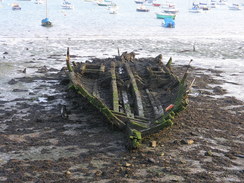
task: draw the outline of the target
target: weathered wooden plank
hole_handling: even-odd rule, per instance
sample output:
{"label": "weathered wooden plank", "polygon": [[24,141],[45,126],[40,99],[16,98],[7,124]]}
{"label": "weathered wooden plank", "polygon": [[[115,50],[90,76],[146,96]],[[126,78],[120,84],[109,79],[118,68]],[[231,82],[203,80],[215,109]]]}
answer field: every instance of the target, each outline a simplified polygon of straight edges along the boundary
{"label": "weathered wooden plank", "polygon": [[137,114],[140,116],[144,117],[144,113],[142,101],[141,95],[137,85],[136,80],[130,67],[129,64],[125,63],[125,67],[128,74],[130,78],[131,83],[133,91],[133,94],[135,98],[136,110]]}
{"label": "weathered wooden plank", "polygon": [[145,90],[148,96],[150,103],[153,108],[154,114],[156,118],[161,117],[159,116],[163,115],[164,112],[162,106],[158,104],[158,103],[148,89]]}
{"label": "weathered wooden plank", "polygon": [[93,93],[92,93],[95,97],[100,98],[98,88],[98,84],[97,80],[96,80],[93,87]]}
{"label": "weathered wooden plank", "polygon": [[116,70],[116,66],[115,62],[111,62],[111,71],[110,69],[111,75],[111,79],[112,77],[111,82],[112,87],[113,103],[113,110],[117,112],[119,112],[119,97],[117,84],[116,79],[116,73],[115,68]]}
{"label": "weathered wooden plank", "polygon": [[131,110],[128,97],[127,92],[124,90],[122,90],[122,96],[124,107],[125,112],[128,117],[134,118],[134,115],[131,111]]}

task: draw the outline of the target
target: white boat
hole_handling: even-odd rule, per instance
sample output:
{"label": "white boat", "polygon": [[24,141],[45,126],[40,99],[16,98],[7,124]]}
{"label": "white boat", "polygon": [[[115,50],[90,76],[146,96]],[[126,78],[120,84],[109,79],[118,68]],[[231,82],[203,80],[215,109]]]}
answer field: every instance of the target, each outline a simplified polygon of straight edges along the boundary
{"label": "white boat", "polygon": [[201,3],[201,1],[198,5],[200,9],[205,10],[205,11],[210,9],[209,8],[209,7],[207,3]]}
{"label": "white boat", "polygon": [[146,1],[144,0],[135,0],[134,2],[137,4],[142,4]]}
{"label": "white boat", "polygon": [[220,5],[226,5],[227,4],[225,0],[220,0],[215,4]]}
{"label": "white boat", "polygon": [[191,10],[190,8],[189,11],[191,13],[200,13],[204,10],[202,9],[200,9],[198,4],[193,3]]}
{"label": "white boat", "polygon": [[112,14],[117,14],[118,12],[118,7],[115,3],[115,5],[109,7],[109,13]]}
{"label": "white boat", "polygon": [[210,5],[207,6],[211,8],[216,8],[216,2],[211,2]]}
{"label": "white boat", "polygon": [[19,4],[15,3],[14,3],[10,6],[12,6],[12,10],[21,10],[21,8]]}
{"label": "white boat", "polygon": [[43,4],[44,2],[44,0],[35,0],[34,3],[35,4]]}
{"label": "white boat", "polygon": [[179,12],[179,10],[174,8],[170,8],[168,9],[164,9],[163,12],[173,14],[175,14]]}
{"label": "white boat", "polygon": [[233,4],[228,6],[230,10],[241,10],[241,8],[239,4]]}
{"label": "white boat", "polygon": [[147,8],[142,4],[142,5],[136,8],[136,11],[139,12],[147,12],[151,11]]}
{"label": "white boat", "polygon": [[112,2],[107,2],[103,0],[101,1],[97,1],[97,5],[100,6],[112,6],[113,5]]}
{"label": "white boat", "polygon": [[62,4],[61,5],[62,9],[73,9],[73,5],[69,2],[65,0],[64,0]]}
{"label": "white boat", "polygon": [[179,10],[175,8],[175,6],[176,5],[172,4],[168,3],[170,4],[164,4],[161,6],[162,12],[171,14],[175,14],[179,12]]}

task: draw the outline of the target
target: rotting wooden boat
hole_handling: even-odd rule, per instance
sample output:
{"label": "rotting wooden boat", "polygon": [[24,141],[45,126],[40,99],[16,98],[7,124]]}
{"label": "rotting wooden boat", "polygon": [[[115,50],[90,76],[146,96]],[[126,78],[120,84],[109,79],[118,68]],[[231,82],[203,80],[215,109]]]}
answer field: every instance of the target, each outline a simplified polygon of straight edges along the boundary
{"label": "rotting wooden boat", "polygon": [[71,86],[92,105],[106,118],[108,122],[120,129],[124,130],[127,134],[129,148],[138,148],[143,137],[159,131],[166,127],[171,126],[175,115],[186,108],[188,101],[188,97],[189,88],[186,83],[187,69],[182,79],[180,79],[172,72],[171,67],[172,59],[170,58],[167,64],[163,64],[161,54],[154,58],[136,59],[134,52],[129,53],[125,52],[121,55],[114,58],[102,59],[96,59],[91,62],[82,63],[74,62],[71,64],[69,51],[68,47],[66,60],[67,68],[67,73],[71,82]]}

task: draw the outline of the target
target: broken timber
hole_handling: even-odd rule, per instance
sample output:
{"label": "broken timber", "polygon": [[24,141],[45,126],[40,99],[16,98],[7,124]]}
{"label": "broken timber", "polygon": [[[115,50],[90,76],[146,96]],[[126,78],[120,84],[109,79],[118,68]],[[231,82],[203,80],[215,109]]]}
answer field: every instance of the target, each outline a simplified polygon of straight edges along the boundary
{"label": "broken timber", "polygon": [[88,100],[90,104],[100,111],[102,115],[106,117],[111,124],[127,132],[129,144],[131,148],[137,148],[144,136],[149,135],[173,124],[173,120],[175,115],[186,107],[187,103],[188,103],[187,96],[189,89],[186,84],[187,70],[181,81],[171,70],[172,57],[165,66],[162,62],[162,55],[157,56],[156,58],[140,59],[135,59],[135,53],[130,53],[124,52],[121,56],[117,56],[113,59],[96,59],[91,63],[73,63],[72,67],[70,63],[69,49],[68,48],[66,60],[68,75],[71,81],[73,88],[75,88],[78,93]]}

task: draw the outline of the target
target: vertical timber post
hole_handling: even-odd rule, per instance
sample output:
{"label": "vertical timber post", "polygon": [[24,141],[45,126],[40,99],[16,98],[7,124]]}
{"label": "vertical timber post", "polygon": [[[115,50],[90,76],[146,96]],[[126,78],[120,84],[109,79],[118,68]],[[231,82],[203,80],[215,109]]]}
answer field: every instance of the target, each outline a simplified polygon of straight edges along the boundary
{"label": "vertical timber post", "polygon": [[66,61],[67,67],[70,73],[71,72],[73,71],[72,67],[70,63],[70,57],[69,50],[69,46],[67,49]]}

